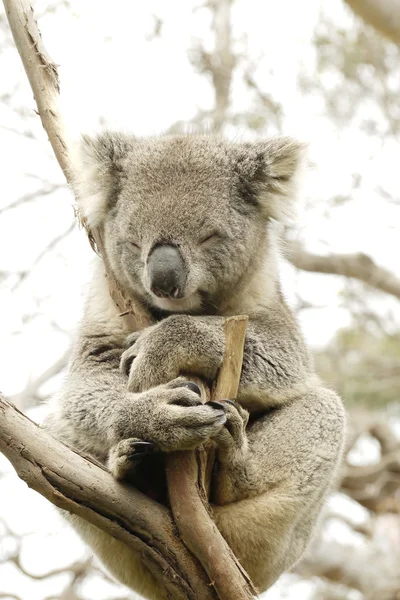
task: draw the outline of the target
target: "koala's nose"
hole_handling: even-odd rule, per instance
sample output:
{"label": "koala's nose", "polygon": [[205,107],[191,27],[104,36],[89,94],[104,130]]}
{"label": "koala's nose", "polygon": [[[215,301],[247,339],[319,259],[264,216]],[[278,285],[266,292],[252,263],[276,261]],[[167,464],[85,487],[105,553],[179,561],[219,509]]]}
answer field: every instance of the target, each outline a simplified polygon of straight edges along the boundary
{"label": "koala's nose", "polygon": [[151,291],[159,297],[167,297],[177,299],[183,297],[187,277],[186,266],[179,250],[176,246],[168,244],[161,244],[154,246],[148,257],[147,266]]}

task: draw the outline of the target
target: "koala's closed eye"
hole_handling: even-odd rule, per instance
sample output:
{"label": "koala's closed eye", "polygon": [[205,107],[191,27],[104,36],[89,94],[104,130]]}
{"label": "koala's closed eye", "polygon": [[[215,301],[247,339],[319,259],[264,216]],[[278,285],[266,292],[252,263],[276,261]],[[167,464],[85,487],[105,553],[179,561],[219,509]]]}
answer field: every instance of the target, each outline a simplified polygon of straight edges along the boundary
{"label": "koala's closed eye", "polygon": [[202,245],[210,243],[215,242],[223,237],[221,233],[215,230],[208,233],[201,238],[200,237],[199,243]]}
{"label": "koala's closed eye", "polygon": [[121,248],[127,247],[136,250],[141,249],[141,248],[140,244],[136,241],[130,240],[125,240],[117,242],[116,246],[119,247],[123,247]]}
{"label": "koala's closed eye", "polygon": [[140,244],[135,241],[129,240],[128,243],[132,249],[139,250],[141,249]]}

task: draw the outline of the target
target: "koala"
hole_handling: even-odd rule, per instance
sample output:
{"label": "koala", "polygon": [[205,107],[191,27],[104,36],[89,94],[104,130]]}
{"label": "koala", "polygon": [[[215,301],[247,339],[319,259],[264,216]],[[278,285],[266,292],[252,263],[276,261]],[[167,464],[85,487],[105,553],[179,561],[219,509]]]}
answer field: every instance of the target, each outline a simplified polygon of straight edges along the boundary
{"label": "koala", "polygon": [[[339,397],[320,383],[296,320],[286,303],[279,284],[279,225],[291,215],[304,156],[303,144],[285,137],[253,142],[231,142],[214,135],[163,136],[143,139],[120,133],[107,132],[82,141],[78,164],[79,212],[91,228],[100,228],[111,272],[126,295],[147,310],[154,323],[142,331],[130,332],[109,294],[102,260],[98,259],[63,391],[53,400],[47,426],[54,436],[105,463],[117,479],[127,479],[160,502],[167,502],[163,458],[167,452],[195,448],[211,439],[217,444],[217,459],[211,490],[212,511],[218,528],[260,591],[267,589],[300,559],[308,544],[341,459],[345,425],[344,411]],[[69,517],[82,537],[93,547],[110,572],[123,583],[152,600],[166,600],[166,595],[138,556],[122,544],[81,519]],[[225,318],[237,314],[249,315],[238,398],[202,405],[196,385],[181,376],[191,372],[210,383],[215,380],[223,358]]]}

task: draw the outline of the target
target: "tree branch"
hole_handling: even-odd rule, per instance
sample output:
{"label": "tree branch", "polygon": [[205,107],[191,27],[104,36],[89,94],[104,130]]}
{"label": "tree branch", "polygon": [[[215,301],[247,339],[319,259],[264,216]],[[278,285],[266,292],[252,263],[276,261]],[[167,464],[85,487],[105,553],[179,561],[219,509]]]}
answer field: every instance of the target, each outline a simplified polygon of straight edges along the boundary
{"label": "tree branch", "polygon": [[70,181],[72,170],[67,147],[65,130],[58,109],[59,80],[56,66],[49,56],[44,46],[34,17],[34,13],[29,0],[3,0],[7,16],[16,45],[19,52],[35,98],[39,114],[44,128],[48,136],[59,163],[68,181]]}
{"label": "tree branch", "polygon": [[208,586],[208,581],[197,562],[176,537],[175,526],[169,511],[128,484],[118,483],[102,465],[82,455],[53,438],[0,395],[0,450],[11,462],[21,479],[56,506],[79,516],[121,541],[136,553],[141,555],[146,565],[153,574],[169,591],[173,598],[211,600],[215,598]]}
{"label": "tree branch", "polygon": [[347,5],[351,8],[354,13],[358,16],[366,23],[374,28],[386,37],[396,44],[400,44],[400,0],[344,0]]}
{"label": "tree branch", "polygon": [[28,269],[19,273],[19,278],[17,282],[13,285],[12,290],[13,292],[26,280],[33,270],[49,252],[50,252],[72,232],[76,226],[76,222],[74,219],[68,227],[68,228],[52,239],[33,261]]}
{"label": "tree branch", "polygon": [[[256,591],[249,578],[220,533],[212,519],[206,493],[201,480],[201,455],[191,452],[176,452],[166,457],[166,468],[170,505],[179,531],[185,544],[199,560],[205,569],[221,600],[251,600]],[[235,316],[228,319],[225,324],[225,353],[223,363],[219,372],[214,393],[211,399],[236,398],[239,385],[248,316]]]}
{"label": "tree branch", "polygon": [[305,250],[301,244],[297,242],[287,242],[285,255],[288,260],[297,268],[305,271],[328,274],[333,274],[353,278],[363,282],[374,288],[394,296],[400,300],[400,279],[384,268],[378,265],[367,255],[362,253],[350,254],[332,254],[324,256],[311,253]]}
{"label": "tree branch", "polygon": [[212,28],[214,32],[214,50],[210,53],[206,51],[203,46],[195,47],[192,52],[192,63],[203,73],[208,73],[211,78],[213,86],[215,103],[212,111],[213,127],[214,131],[220,131],[225,123],[228,110],[233,71],[237,61],[232,49],[231,14],[231,10],[232,0],[210,0],[204,5],[212,12]]}
{"label": "tree branch", "polygon": [[59,184],[49,184],[46,188],[40,189],[30,193],[28,193],[18,198],[12,202],[8,205],[0,208],[0,214],[12,209],[16,208],[25,203],[27,203],[39,198],[49,195],[58,190],[65,187],[65,185]]}

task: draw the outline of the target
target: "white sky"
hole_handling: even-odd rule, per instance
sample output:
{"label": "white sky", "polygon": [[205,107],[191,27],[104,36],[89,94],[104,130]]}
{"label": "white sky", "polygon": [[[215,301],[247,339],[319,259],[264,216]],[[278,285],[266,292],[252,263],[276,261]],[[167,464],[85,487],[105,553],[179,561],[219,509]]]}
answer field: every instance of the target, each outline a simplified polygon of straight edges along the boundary
{"label": "white sky", "polygon": [[[398,149],[394,141],[372,138],[354,129],[338,129],[324,114],[319,99],[302,95],[295,80],[300,67],[313,73],[315,58],[311,37],[323,0],[266,2],[237,0],[232,19],[239,53],[243,49],[245,35],[249,52],[257,64],[256,77],[284,105],[284,132],[310,142],[310,157],[316,166],[306,178],[303,197],[314,200],[312,208],[299,208],[302,236],[311,250],[321,252],[341,252],[366,251],[387,268],[399,273],[399,206],[386,204],[374,190],[379,184],[398,197]],[[195,37],[211,45],[208,11],[192,9],[201,2],[132,1],[71,0],[72,14],[64,10],[41,19],[40,26],[46,46],[59,67],[62,86],[62,104],[67,126],[73,137],[99,129],[99,121],[142,135],[159,133],[177,120],[189,120],[199,108],[206,109],[213,103],[209,82],[194,73],[186,53]],[[83,233],[77,230],[56,248],[56,253],[41,260],[30,278],[13,294],[11,288],[0,288],[0,385],[3,392],[13,395],[68,348],[70,332],[79,318],[92,253]],[[72,196],[65,190],[0,215],[0,271],[28,270],[48,241],[68,228],[73,219]],[[0,153],[1,159],[0,210],[21,195],[40,187],[37,177],[60,183],[64,182],[38,121],[31,124],[40,141],[26,139],[6,129],[24,127],[23,122],[0,103]],[[301,321],[310,344],[323,346],[337,328],[350,322],[348,312],[340,306],[341,281],[336,278],[295,273],[289,265],[282,266],[286,294],[293,302],[294,292],[324,308],[301,312]],[[47,562],[67,559],[58,553],[60,538],[51,535],[54,523],[45,503],[11,475],[0,481],[0,514],[12,520],[13,526],[29,529],[33,517],[38,528],[46,531],[39,540],[43,553],[38,556],[35,545],[26,551],[32,568],[42,568],[44,554]],[[35,106],[17,52],[10,46],[0,58],[0,92],[11,91],[18,82],[22,83],[13,100],[31,113]],[[40,600],[46,592],[39,584],[29,587],[12,572],[0,567],[0,586],[19,593],[24,600]],[[324,215],[329,197],[350,192],[353,173],[362,173],[361,187],[353,193],[353,201]],[[239,83],[234,84],[233,110],[247,110],[251,101]],[[345,27],[352,23],[339,0],[329,4],[330,14]],[[165,20],[160,39],[148,41],[153,25],[153,13]],[[72,557],[78,546],[69,532],[61,545]],[[292,597],[307,599],[308,591],[296,587]],[[386,300],[376,304],[383,314],[392,305]],[[277,589],[269,594],[270,599],[288,597]],[[247,136],[246,131],[230,131],[232,135]],[[38,14],[47,2],[37,2]]]}

